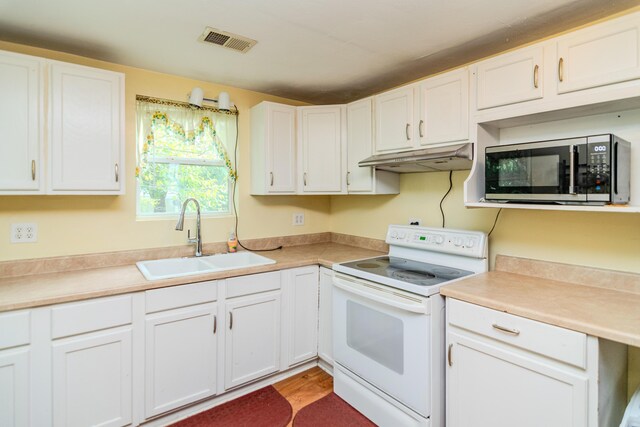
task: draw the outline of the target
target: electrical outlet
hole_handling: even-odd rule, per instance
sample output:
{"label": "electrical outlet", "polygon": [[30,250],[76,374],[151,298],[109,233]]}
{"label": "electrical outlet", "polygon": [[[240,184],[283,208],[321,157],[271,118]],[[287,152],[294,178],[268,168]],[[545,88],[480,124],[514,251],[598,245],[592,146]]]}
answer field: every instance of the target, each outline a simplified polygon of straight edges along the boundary
{"label": "electrical outlet", "polygon": [[37,242],[37,233],[38,231],[36,223],[15,223],[11,225],[11,243],[30,243]]}
{"label": "electrical outlet", "polygon": [[422,222],[422,220],[418,218],[409,218],[408,224],[411,225],[420,226]]}
{"label": "electrical outlet", "polygon": [[294,213],[293,216],[293,225],[296,226],[300,226],[304,225],[304,213]]}

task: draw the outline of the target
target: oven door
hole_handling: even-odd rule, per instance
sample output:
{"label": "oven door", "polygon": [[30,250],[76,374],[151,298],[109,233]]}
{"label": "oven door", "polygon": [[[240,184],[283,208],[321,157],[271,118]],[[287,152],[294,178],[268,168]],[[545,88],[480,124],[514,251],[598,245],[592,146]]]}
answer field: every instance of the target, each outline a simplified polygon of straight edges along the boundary
{"label": "oven door", "polygon": [[397,400],[425,417],[429,417],[430,413],[431,384],[429,375],[431,363],[430,340],[430,328],[431,322],[429,298],[411,294],[381,285],[342,274],[336,273],[334,277],[333,310],[334,358],[336,362]]}
{"label": "oven door", "polygon": [[485,196],[486,200],[529,201],[585,202],[587,199],[585,185],[587,169],[587,153],[586,138],[576,138],[572,139],[487,147],[485,158]]}

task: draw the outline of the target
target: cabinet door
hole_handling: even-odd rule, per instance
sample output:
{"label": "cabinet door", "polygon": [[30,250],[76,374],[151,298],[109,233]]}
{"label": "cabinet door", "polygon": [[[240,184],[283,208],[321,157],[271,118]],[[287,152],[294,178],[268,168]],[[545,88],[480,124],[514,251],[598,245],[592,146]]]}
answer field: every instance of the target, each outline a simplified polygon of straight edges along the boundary
{"label": "cabinet door", "polygon": [[321,107],[299,107],[298,112],[300,131],[299,135],[301,158],[300,178],[302,183],[302,191],[306,193],[339,193],[343,191],[343,183],[346,179],[343,173],[346,166],[346,152],[343,152],[343,127],[344,123],[343,114],[345,110],[343,106],[323,106]]}
{"label": "cabinet door", "polygon": [[68,192],[82,194],[118,194],[123,187],[124,167],[122,161],[123,141],[123,75],[113,72],[57,62],[52,62],[50,72],[50,147],[49,160],[50,192]]}
{"label": "cabinet door", "polygon": [[320,267],[319,290],[319,326],[318,331],[319,335],[318,344],[318,356],[326,362],[333,366],[332,318],[332,305],[333,271],[329,269]]}
{"label": "cabinet door", "polygon": [[467,140],[469,133],[469,92],[468,69],[464,68],[446,74],[425,80],[420,85],[420,120],[418,124],[418,132],[421,144],[424,145]]}
{"label": "cabinet door", "polygon": [[5,52],[0,52],[0,109],[0,194],[31,194],[40,192],[42,182],[41,178],[42,168],[40,163],[41,155],[40,140],[41,136],[40,111],[42,100],[40,88],[40,71],[41,63],[37,58]]}
{"label": "cabinet door", "polygon": [[225,390],[280,370],[280,293],[279,293],[257,294],[252,296],[232,298],[226,301],[227,329],[225,335]]}
{"label": "cabinet door", "polygon": [[0,351],[0,426],[16,427],[29,425],[29,386],[30,376],[29,367],[30,351],[28,347],[22,348]]}
{"label": "cabinet door", "polygon": [[505,350],[493,344],[488,340],[478,340],[450,331],[447,335],[450,362],[447,368],[447,426],[452,427],[483,426],[500,427],[583,427],[587,425],[588,394],[588,380],[586,375],[580,375],[570,368],[563,369],[536,359],[522,352]]}
{"label": "cabinet door", "polygon": [[123,426],[131,423],[132,399],[132,379],[131,374],[132,354],[131,339],[132,333],[131,328],[121,328],[117,330],[110,330],[54,341],[52,351],[53,388],[53,425],[58,426],[86,426],[90,425],[111,426]]}
{"label": "cabinet door", "polygon": [[148,418],[213,395],[216,393],[216,353],[217,333],[216,304],[212,303],[156,313],[147,317],[146,321],[145,416]]}
{"label": "cabinet door", "polygon": [[376,152],[388,152],[397,151],[414,147],[413,133],[414,109],[414,86],[410,85],[393,90],[382,94],[375,97],[375,111],[376,125],[375,146]]}
{"label": "cabinet door", "polygon": [[268,166],[266,171],[267,192],[272,193],[296,193],[296,138],[295,127],[296,111],[295,107],[270,103],[267,104],[266,121],[266,130],[267,134],[266,151]]}
{"label": "cabinet door", "polygon": [[483,109],[543,98],[543,72],[542,68],[543,50],[542,46],[534,46],[481,62],[477,65],[477,109]]}
{"label": "cabinet door", "polygon": [[317,356],[318,344],[318,266],[293,269],[286,272],[288,276],[288,312],[289,316],[288,323],[290,328],[288,361],[290,366],[312,359]]}
{"label": "cabinet door", "polygon": [[370,192],[374,190],[373,186],[374,170],[372,167],[359,167],[358,163],[373,154],[373,98],[368,98],[347,105],[347,188],[349,192]]}
{"label": "cabinet door", "polygon": [[558,92],[562,93],[640,78],[640,20],[634,15],[581,30],[559,38],[558,43]]}

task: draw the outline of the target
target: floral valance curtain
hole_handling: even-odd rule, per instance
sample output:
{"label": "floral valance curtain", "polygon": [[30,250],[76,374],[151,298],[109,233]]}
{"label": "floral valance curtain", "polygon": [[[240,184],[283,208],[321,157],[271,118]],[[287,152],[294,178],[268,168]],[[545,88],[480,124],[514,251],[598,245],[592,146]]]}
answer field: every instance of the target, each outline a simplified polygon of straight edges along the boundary
{"label": "floral valance curtain", "polygon": [[138,120],[138,162],[137,175],[150,162],[175,162],[197,164],[214,164],[222,161],[226,167],[230,177],[234,182],[237,178],[237,174],[228,152],[227,143],[232,144],[235,139],[235,132],[234,117],[228,114],[218,113],[214,111],[178,105],[160,105],[156,103],[138,100],[137,116]]}

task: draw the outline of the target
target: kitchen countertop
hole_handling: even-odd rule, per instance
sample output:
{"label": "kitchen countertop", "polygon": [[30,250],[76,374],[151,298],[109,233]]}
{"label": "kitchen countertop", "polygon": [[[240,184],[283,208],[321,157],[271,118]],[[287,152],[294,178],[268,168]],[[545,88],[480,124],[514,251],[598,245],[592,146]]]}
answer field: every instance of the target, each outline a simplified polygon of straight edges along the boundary
{"label": "kitchen countertop", "polygon": [[283,249],[263,253],[267,257],[277,262],[270,265],[152,281],[146,280],[135,264],[15,277],[0,278],[0,312],[92,298],[147,290],[157,288],[205,281],[317,264],[330,268],[333,263],[383,255],[383,252],[335,243],[318,243],[313,244],[285,247]]}
{"label": "kitchen countertop", "polygon": [[[501,270],[476,275],[442,287],[440,291],[442,295],[519,316],[562,327],[633,346],[640,347],[640,292],[637,287],[640,282],[640,275],[584,267],[580,268],[555,263],[537,262],[540,271],[535,271],[525,268],[519,273]],[[601,279],[591,282],[584,279],[592,273],[599,274]],[[555,280],[545,276],[553,275],[566,281]],[[501,267],[499,259],[496,263],[497,268]],[[523,260],[524,263],[531,264],[531,260]],[[518,262],[512,263],[511,267],[517,266]],[[514,258],[504,257],[513,262]],[[503,266],[510,263],[502,261]]]}

